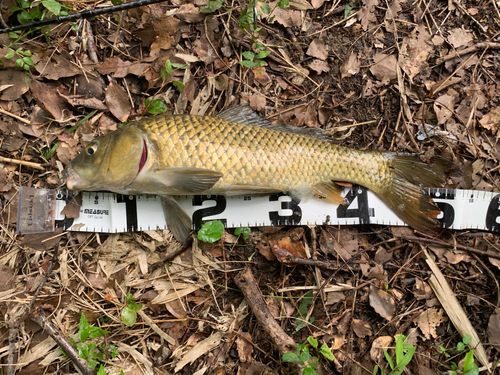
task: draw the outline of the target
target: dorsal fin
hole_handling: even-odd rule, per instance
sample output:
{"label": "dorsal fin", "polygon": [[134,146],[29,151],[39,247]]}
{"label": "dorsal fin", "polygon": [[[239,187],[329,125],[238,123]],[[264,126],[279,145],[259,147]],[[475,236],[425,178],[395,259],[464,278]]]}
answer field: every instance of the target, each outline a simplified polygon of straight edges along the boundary
{"label": "dorsal fin", "polygon": [[269,120],[261,116],[250,108],[248,104],[240,104],[227,109],[219,113],[216,117],[230,121],[243,124],[255,126],[259,126],[274,130],[279,131],[306,136],[319,139],[323,141],[332,142],[334,141],[328,136],[325,133],[321,128],[312,128],[298,127],[282,124],[274,124]]}

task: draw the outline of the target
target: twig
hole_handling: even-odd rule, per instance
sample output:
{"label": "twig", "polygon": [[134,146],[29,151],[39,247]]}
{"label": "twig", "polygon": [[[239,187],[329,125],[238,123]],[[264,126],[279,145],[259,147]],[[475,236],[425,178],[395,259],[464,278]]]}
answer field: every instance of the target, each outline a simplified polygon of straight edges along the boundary
{"label": "twig", "polygon": [[1,156],[0,157],[0,161],[8,163],[16,164],[21,165],[35,169],[42,170],[40,171],[45,171],[45,168],[42,167],[41,164],[30,162],[25,161],[17,159],[13,159]]}
{"label": "twig", "polygon": [[0,113],[7,115],[20,121],[28,125],[31,125],[31,123],[30,121],[16,115],[4,110],[1,107],[0,109]]}
{"label": "twig", "polygon": [[58,256],[59,244],[56,244],[54,248],[54,255],[45,276],[35,292],[28,306],[23,309],[19,315],[15,322],[11,323],[9,331],[9,349],[7,361],[7,375],[13,375],[15,371],[14,358],[15,346],[19,328],[20,323],[24,320],[29,313],[42,289],[44,285],[47,281],[51,273],[54,266],[58,260]]}
{"label": "twig", "polygon": [[468,246],[457,244],[451,244],[440,240],[427,238],[408,236],[401,236],[400,238],[410,241],[415,242],[421,242],[435,244],[437,245],[460,250],[468,251],[468,252],[484,256],[492,257],[493,258],[500,259],[500,254],[496,252],[488,251],[482,251]]}
{"label": "twig", "polygon": [[289,255],[281,259],[281,263],[291,266],[300,265],[311,266],[320,268],[325,269],[337,269],[342,265],[336,262],[325,261],[314,259],[308,258],[304,258],[292,255]]}
{"label": "twig", "polygon": [[265,302],[262,297],[262,294],[250,269],[246,269],[238,274],[234,279],[235,283],[242,291],[253,313],[264,329],[269,335],[274,344],[281,354],[297,350],[294,340],[286,334],[271,314]]}
{"label": "twig", "polygon": [[458,7],[461,12],[465,14],[472,19],[473,22],[477,24],[482,31],[484,33],[488,32],[487,31],[482,24],[477,21],[458,1],[454,0],[453,3]]}
{"label": "twig", "polygon": [[191,246],[193,241],[192,237],[189,237],[186,243],[180,248],[167,255],[163,258],[157,262],[148,267],[149,268],[151,272],[162,266],[167,262],[171,261],[172,260],[176,257],[184,252]]}
{"label": "twig", "polygon": [[67,338],[63,336],[59,330],[50,323],[45,316],[45,315],[41,306],[39,306],[37,310],[30,316],[31,320],[32,320],[41,326],[54,340],[58,345],[68,356],[72,361],[76,367],[80,370],[82,374],[87,375],[95,375],[97,371],[88,367],[86,363],[85,359],[80,358],[76,349]]}
{"label": "twig", "polygon": [[489,49],[500,49],[500,43],[488,42],[480,42],[482,43],[478,43],[471,47],[458,51],[454,51],[451,53],[439,59],[437,59],[436,64],[438,65],[455,58],[457,58],[470,53],[476,52],[480,50],[488,48]]}
{"label": "twig", "polygon": [[85,21],[86,25],[85,26],[85,30],[87,34],[87,49],[88,55],[91,61],[96,64],[99,62],[98,59],[97,52],[96,54],[97,49],[95,43],[91,25],[90,22]]}

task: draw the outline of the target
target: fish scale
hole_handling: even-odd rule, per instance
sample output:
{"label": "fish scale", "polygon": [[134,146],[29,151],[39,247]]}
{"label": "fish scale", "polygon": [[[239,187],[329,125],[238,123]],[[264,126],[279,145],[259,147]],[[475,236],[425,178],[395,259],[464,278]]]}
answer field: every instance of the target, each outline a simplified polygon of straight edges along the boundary
{"label": "fish scale", "polygon": [[254,116],[248,116],[248,107],[236,106],[216,116],[169,115],[150,117],[129,123],[116,131],[96,139],[86,146],[85,150],[66,167],[68,189],[96,191],[105,190],[123,194],[161,194],[167,224],[178,240],[185,241],[191,229],[191,219],[171,196],[181,194],[210,194],[243,195],[282,192],[290,192],[298,198],[315,194],[337,204],[342,203],[341,189],[334,181],[363,185],[380,197],[403,221],[419,230],[430,231],[438,228],[434,219],[440,212],[420,186],[439,187],[452,162],[437,157],[432,166],[420,160],[419,155],[359,150],[336,145],[317,129],[306,129],[272,124],[267,120]]}
{"label": "fish scale", "polygon": [[267,185],[278,190],[292,190],[299,185],[315,185],[326,180],[342,180],[346,179],[371,188],[386,172],[386,165],[380,162],[384,154],[373,152],[366,154],[353,152],[353,150],[314,138],[291,133],[279,132],[260,127],[235,123],[214,117],[203,117],[184,115],[148,118],[139,121],[137,125],[150,135],[152,140],[158,143],[156,151],[159,163],[165,168],[195,167],[220,171],[224,175],[214,187],[212,191],[221,191],[233,185],[253,185],[258,184]]}

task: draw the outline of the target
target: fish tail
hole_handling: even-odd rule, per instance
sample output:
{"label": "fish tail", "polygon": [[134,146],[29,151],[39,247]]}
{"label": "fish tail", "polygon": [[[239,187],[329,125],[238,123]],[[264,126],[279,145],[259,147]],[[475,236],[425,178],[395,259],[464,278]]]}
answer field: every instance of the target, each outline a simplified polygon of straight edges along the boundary
{"label": "fish tail", "polygon": [[449,160],[441,158],[435,158],[432,164],[427,164],[420,159],[419,155],[411,154],[386,154],[385,160],[389,168],[389,174],[385,181],[377,188],[373,189],[376,194],[406,223],[415,229],[426,232],[436,231],[438,228],[437,217],[441,212],[430,197],[423,192],[422,187],[439,187],[443,185],[446,176],[452,168],[453,162]]}

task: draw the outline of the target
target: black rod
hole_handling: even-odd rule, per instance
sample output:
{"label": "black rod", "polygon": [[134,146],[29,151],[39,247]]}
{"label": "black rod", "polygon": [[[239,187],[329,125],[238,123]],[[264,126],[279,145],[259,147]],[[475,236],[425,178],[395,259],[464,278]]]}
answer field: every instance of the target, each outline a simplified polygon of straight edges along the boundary
{"label": "black rod", "polygon": [[34,28],[53,24],[60,23],[82,19],[87,19],[98,15],[120,11],[161,2],[166,0],[140,0],[132,2],[107,7],[84,11],[63,16],[60,16],[49,19],[12,27],[8,28],[0,29],[0,34],[10,32]]}

